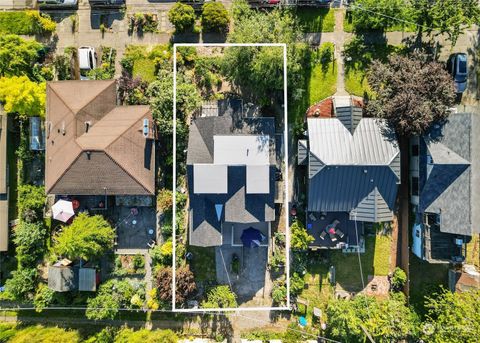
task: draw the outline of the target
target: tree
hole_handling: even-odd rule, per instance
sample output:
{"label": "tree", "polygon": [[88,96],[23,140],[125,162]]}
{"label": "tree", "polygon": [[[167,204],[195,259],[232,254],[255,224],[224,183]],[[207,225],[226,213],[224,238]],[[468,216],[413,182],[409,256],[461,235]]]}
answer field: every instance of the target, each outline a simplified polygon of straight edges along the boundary
{"label": "tree", "polygon": [[46,88],[46,83],[38,83],[31,81],[25,76],[13,76],[0,78],[0,102],[4,102],[4,108],[7,113],[17,113],[23,116],[44,116],[45,110]]}
{"label": "tree", "polygon": [[438,342],[449,342],[453,343],[468,342],[472,343],[477,342],[480,335],[480,313],[479,309],[480,299],[480,290],[475,290],[459,293],[452,293],[448,290],[444,290],[440,293],[436,293],[431,296],[426,298],[426,305],[427,311],[426,320],[422,331],[425,341]]}
{"label": "tree", "polygon": [[84,213],[80,213],[74,220],[71,225],[64,227],[62,232],[55,237],[56,242],[54,246],[54,251],[57,255],[64,256],[72,260],[81,259],[89,260],[92,258],[100,256],[105,252],[113,247],[114,231],[107,221],[101,215],[89,216]]}
{"label": "tree", "polygon": [[228,12],[222,2],[208,2],[203,5],[202,10],[202,15],[201,20],[204,31],[211,31],[224,32],[228,31],[228,27],[230,19]]}
{"label": "tree", "polygon": [[0,76],[15,76],[30,75],[34,64],[36,63],[39,57],[39,53],[43,46],[34,40],[26,40],[16,35],[0,35]]}
{"label": "tree", "polygon": [[409,0],[357,0],[350,11],[352,18],[353,25],[356,31],[373,30],[380,30],[384,31],[388,28],[394,25],[405,25],[405,23],[408,19]]}
{"label": "tree", "polygon": [[315,240],[314,237],[309,234],[308,233],[301,222],[297,220],[295,220],[293,224],[292,224],[290,228],[291,232],[291,246],[293,249],[306,250],[308,247],[309,243],[313,242]]}
{"label": "tree", "polygon": [[11,278],[7,279],[5,283],[5,291],[9,294],[13,296],[17,300],[22,300],[27,298],[30,294],[34,292],[35,288],[35,283],[37,276],[37,272],[35,268],[23,268],[12,272]]}
{"label": "tree", "polygon": [[178,2],[168,11],[168,18],[170,22],[174,25],[176,32],[181,33],[192,29],[194,25],[195,21],[195,13],[193,7],[189,5],[181,3],[182,2]]}
{"label": "tree", "polygon": [[449,74],[440,63],[428,61],[423,55],[415,54],[411,56],[404,56],[394,55],[389,57],[388,62],[384,64],[378,61],[374,61],[369,69],[368,78],[369,84],[376,96],[369,101],[366,108],[368,113],[374,116],[386,119],[389,123],[401,136],[420,135],[426,132],[433,122],[442,121],[448,117],[451,108],[455,102],[455,93],[454,84]]}
{"label": "tree", "polygon": [[207,296],[207,300],[202,303],[202,308],[233,308],[237,307],[236,294],[231,291],[229,285],[221,285],[212,288],[208,291]]}
{"label": "tree", "polygon": [[125,328],[120,330],[115,340],[116,343],[154,343],[158,342],[167,343],[176,343],[179,339],[175,332],[171,330],[151,330],[143,329],[135,331],[132,329]]}
{"label": "tree", "polygon": [[[190,271],[189,266],[185,266],[176,269],[176,284],[175,301],[179,304],[183,303],[191,296],[196,292],[196,285],[193,273]],[[157,274],[157,278],[158,296],[160,300],[165,301],[171,301],[172,297],[172,267],[166,267],[160,269]]]}
{"label": "tree", "polygon": [[329,337],[342,341],[349,342],[364,342],[367,338],[364,329],[372,336],[375,341],[390,342],[395,342],[412,339],[416,338],[418,334],[417,329],[419,324],[419,320],[415,313],[405,304],[405,298],[402,293],[396,293],[395,296],[385,300],[377,300],[376,298],[363,295],[357,295],[352,300],[338,299],[331,300],[328,304],[326,312],[328,320],[327,325]]}
{"label": "tree", "polygon": [[19,265],[23,267],[34,266],[38,258],[42,255],[45,241],[46,230],[42,222],[32,223],[22,221],[14,228],[13,237],[13,241],[16,246],[16,252]]}

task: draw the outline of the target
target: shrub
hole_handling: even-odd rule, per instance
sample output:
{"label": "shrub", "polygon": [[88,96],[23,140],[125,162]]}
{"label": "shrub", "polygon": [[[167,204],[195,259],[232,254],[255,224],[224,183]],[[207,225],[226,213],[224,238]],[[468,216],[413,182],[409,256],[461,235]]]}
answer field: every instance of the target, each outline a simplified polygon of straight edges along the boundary
{"label": "shrub", "polygon": [[275,286],[272,291],[272,299],[274,302],[275,303],[282,306],[285,304],[287,297],[287,291],[286,287],[283,283],[279,285],[278,284],[276,285]]}
{"label": "shrub", "polygon": [[12,272],[11,278],[7,279],[5,283],[5,291],[12,295],[16,300],[23,300],[27,298],[30,294],[34,292],[35,288],[35,283],[37,276],[37,272],[35,268],[31,268],[27,269],[20,269]]}
{"label": "shrub", "polygon": [[171,211],[173,206],[173,193],[171,190],[167,189],[161,189],[157,197],[157,210],[164,212]]}
{"label": "shrub", "polygon": [[152,259],[155,264],[166,265],[164,266],[171,265],[172,261],[173,247],[173,245],[171,240],[164,242],[164,244],[155,246],[150,252]]}
{"label": "shrub", "polygon": [[193,28],[195,21],[195,13],[193,7],[189,5],[181,3],[182,2],[178,2],[168,11],[168,18],[170,22],[174,25],[176,32],[184,32]]}
{"label": "shrub", "polygon": [[222,285],[211,288],[208,292],[207,295],[207,300],[202,303],[203,308],[233,308],[237,307],[236,294],[231,291],[229,285]]}
{"label": "shrub", "polygon": [[400,268],[396,267],[393,273],[391,280],[392,289],[395,291],[400,291],[406,283],[407,281],[407,276],[405,272]]}
{"label": "shrub", "polygon": [[80,342],[80,336],[78,331],[68,330],[62,328],[56,327],[45,327],[38,325],[34,326],[30,326],[20,329],[9,341],[10,343],[39,342],[45,342],[68,343],[76,343]]}
{"label": "shrub", "polygon": [[32,29],[34,33],[43,34],[48,34],[54,32],[56,28],[56,24],[50,17],[50,16],[44,13],[41,13],[37,11],[27,11],[27,15],[32,19]]}
{"label": "shrub", "polygon": [[[190,270],[188,266],[176,268],[176,294],[175,299],[177,303],[182,303],[192,295],[194,294],[197,289],[193,273]],[[171,301],[172,297],[172,268],[168,267],[160,269],[157,274],[157,278],[158,296],[160,300],[165,301]]]}
{"label": "shrub", "polygon": [[290,228],[291,232],[291,244],[292,248],[302,250],[306,250],[308,247],[309,243],[313,242],[314,241],[314,237],[309,234],[304,227],[300,221],[296,220],[291,226]]}
{"label": "shrub", "polygon": [[115,340],[116,343],[154,342],[171,343],[177,343],[179,339],[177,335],[171,330],[153,330],[141,329],[135,332],[133,329],[123,328],[118,334]]}
{"label": "shrub", "polygon": [[303,277],[302,277],[297,273],[294,272],[291,278],[291,286],[290,284],[291,293],[294,295],[301,293],[305,286],[305,282]]}
{"label": "shrub", "polygon": [[139,254],[138,254],[133,257],[133,265],[136,270],[143,268],[144,268],[145,264],[145,261],[143,256]]}
{"label": "shrub", "polygon": [[33,302],[35,307],[36,312],[42,312],[44,308],[48,307],[52,302],[54,298],[56,292],[49,288],[46,284],[42,283],[40,283],[37,288],[37,290],[35,294]]}
{"label": "shrub", "polygon": [[109,280],[100,286],[96,296],[93,298],[88,299],[87,304],[86,316],[90,319],[100,320],[101,319],[114,319],[120,308],[126,307],[131,308],[133,298],[135,294],[135,288],[127,281]]}
{"label": "shrub", "polygon": [[33,65],[38,61],[40,52],[43,48],[43,45],[33,40],[27,40],[12,34],[4,35],[0,34],[0,76],[15,76],[30,75]]}
{"label": "shrub", "polygon": [[28,222],[32,222],[43,218],[43,210],[46,198],[45,191],[43,186],[36,186],[27,184],[23,184],[18,186],[18,207],[20,218]]}
{"label": "shrub", "polygon": [[[4,102],[4,108],[7,113],[17,113],[21,116],[43,116],[45,112],[46,90],[46,83],[41,83],[39,84],[28,79],[27,76],[0,77],[0,102]],[[0,47],[1,45],[1,38],[0,40]]]}
{"label": "shrub", "polygon": [[203,5],[202,12],[203,10],[201,19],[203,28],[206,31],[211,31],[224,32],[228,31],[228,27],[230,19],[227,11],[222,3],[218,2],[208,2]]}
{"label": "shrub", "polygon": [[13,241],[16,246],[17,259],[20,266],[25,267],[30,266],[34,267],[37,260],[42,254],[46,235],[46,230],[43,223],[31,223],[22,221],[14,228],[13,237]]}

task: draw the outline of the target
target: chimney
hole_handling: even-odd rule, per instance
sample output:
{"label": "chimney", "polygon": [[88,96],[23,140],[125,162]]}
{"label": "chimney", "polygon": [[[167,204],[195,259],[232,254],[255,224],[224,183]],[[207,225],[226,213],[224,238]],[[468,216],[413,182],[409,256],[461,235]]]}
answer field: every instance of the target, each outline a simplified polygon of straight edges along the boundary
{"label": "chimney", "polygon": [[91,152],[90,151],[86,151],[87,159],[90,160],[91,158]]}
{"label": "chimney", "polygon": [[86,121],[84,122],[85,126],[85,133],[88,133],[89,129],[91,125],[91,121]]}

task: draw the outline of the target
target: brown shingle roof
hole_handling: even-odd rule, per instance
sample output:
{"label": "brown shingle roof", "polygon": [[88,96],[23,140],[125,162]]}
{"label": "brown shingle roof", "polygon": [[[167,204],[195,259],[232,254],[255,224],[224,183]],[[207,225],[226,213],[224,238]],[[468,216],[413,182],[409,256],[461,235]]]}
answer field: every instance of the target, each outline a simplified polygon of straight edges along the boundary
{"label": "brown shingle roof", "polygon": [[154,143],[144,138],[142,133],[143,119],[149,119],[151,126],[152,116],[148,106],[116,106],[116,85],[114,80],[96,81],[67,81],[47,83],[47,133],[46,156],[46,191],[51,194],[103,194],[107,189],[107,194],[118,195],[127,195],[154,194]]}

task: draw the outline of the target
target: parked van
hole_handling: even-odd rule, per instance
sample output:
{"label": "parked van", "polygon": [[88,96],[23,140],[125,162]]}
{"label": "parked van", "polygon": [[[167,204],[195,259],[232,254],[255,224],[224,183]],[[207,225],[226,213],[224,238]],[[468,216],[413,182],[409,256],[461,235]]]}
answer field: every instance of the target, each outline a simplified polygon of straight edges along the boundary
{"label": "parked van", "polygon": [[92,47],[80,47],[78,50],[78,54],[80,74],[80,79],[83,80],[88,80],[87,73],[91,70],[96,68],[96,65],[97,55],[94,48]]}

